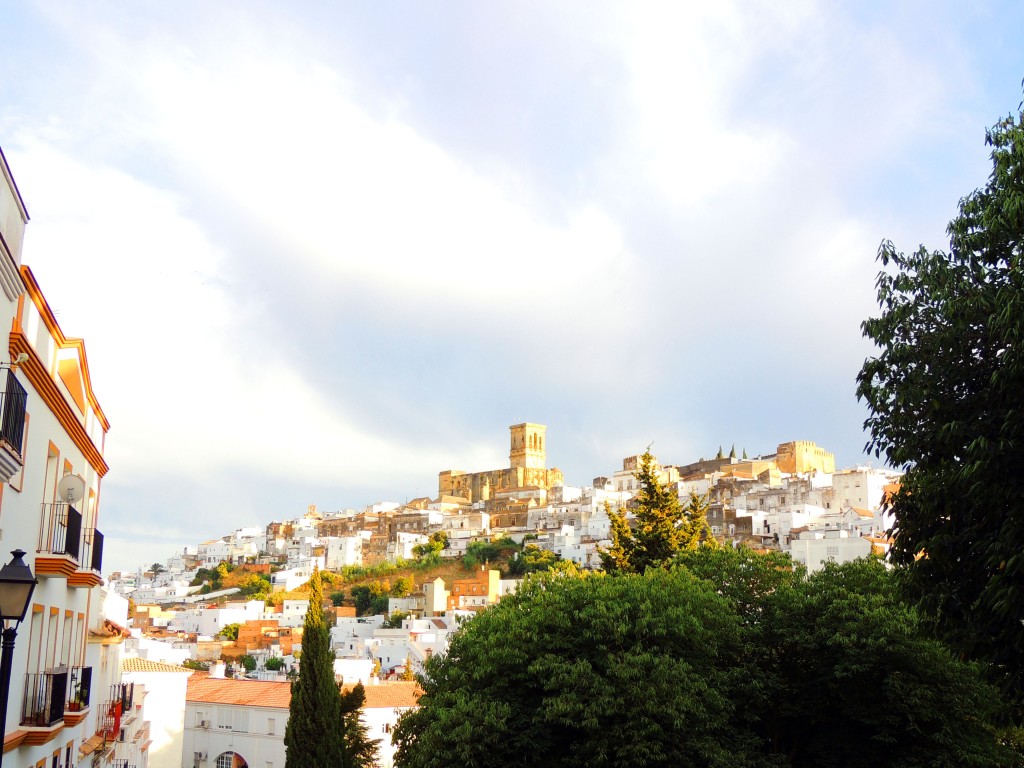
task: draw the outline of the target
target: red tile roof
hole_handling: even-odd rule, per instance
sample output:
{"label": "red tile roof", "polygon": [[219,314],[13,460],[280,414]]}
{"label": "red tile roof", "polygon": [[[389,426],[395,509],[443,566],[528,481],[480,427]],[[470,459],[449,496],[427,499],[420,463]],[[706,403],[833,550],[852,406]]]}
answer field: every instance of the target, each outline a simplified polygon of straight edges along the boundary
{"label": "red tile roof", "polygon": [[193,671],[183,667],[149,660],[135,657],[122,658],[122,672],[155,672],[184,673],[191,674]]}
{"label": "red tile roof", "polygon": [[[290,682],[244,680],[221,678],[212,678],[204,674],[196,674],[189,678],[186,699],[191,702],[198,702],[287,709],[290,703]],[[364,707],[368,709],[381,708],[414,707],[421,692],[416,682],[403,682],[373,684],[365,686],[366,700]]]}

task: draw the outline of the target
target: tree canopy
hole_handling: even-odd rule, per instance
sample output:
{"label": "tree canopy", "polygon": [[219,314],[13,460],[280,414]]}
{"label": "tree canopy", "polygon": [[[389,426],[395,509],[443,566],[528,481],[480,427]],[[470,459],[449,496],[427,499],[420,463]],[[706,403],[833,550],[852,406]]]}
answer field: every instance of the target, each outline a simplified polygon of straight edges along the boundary
{"label": "tree canopy", "polygon": [[1012,759],[988,725],[997,698],[974,666],[960,661],[923,630],[914,609],[898,602],[889,572],[872,560],[831,567],[809,578],[781,555],[762,556],[750,550],[700,548],[679,554],[674,567],[648,569],[644,574],[538,575],[528,577],[518,592],[467,622],[452,639],[447,655],[428,660],[419,709],[403,714],[395,733],[400,768],[439,768],[443,766],[729,766],[809,768],[813,766],[1000,766]]}
{"label": "tree canopy", "polygon": [[986,133],[993,167],[987,185],[964,198],[948,228],[949,252],[921,249],[906,255],[885,241],[878,252],[882,270],[876,283],[881,314],[863,323],[864,332],[880,350],[866,361],[859,375],[857,393],[869,406],[870,450],[906,472],[891,505],[895,520],[892,560],[905,568],[907,585],[942,631],[965,652],[991,662],[1010,692],[1024,700],[1024,366],[1024,115],[1005,118]]}
{"label": "tree canopy", "polygon": [[711,532],[706,520],[708,497],[691,493],[688,503],[684,508],[675,492],[660,482],[654,458],[649,450],[641,455],[636,477],[640,487],[630,506],[635,517],[631,526],[624,512],[607,508],[611,526],[612,546],[601,553],[602,563],[605,569],[611,572],[641,573],[648,567],[665,567],[679,552],[697,547],[703,537],[712,542]]}

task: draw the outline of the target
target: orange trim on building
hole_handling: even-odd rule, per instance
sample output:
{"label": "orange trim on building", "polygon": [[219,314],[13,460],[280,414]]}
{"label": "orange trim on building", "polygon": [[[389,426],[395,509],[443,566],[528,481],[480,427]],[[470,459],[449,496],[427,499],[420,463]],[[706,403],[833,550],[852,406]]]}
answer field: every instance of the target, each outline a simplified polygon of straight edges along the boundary
{"label": "orange trim on building", "polygon": [[[62,331],[29,267],[21,266],[21,274],[27,288],[27,292],[31,297],[40,313],[44,323],[55,340],[58,347],[62,349],[72,347],[76,348],[81,362],[83,382],[86,397],[103,425],[105,431],[110,429],[109,423],[93,392],[86,355],[84,341],[79,338],[67,338]],[[19,323],[22,318],[19,311]]]}
{"label": "orange trim on building", "polygon": [[[52,378],[43,362],[21,329],[13,329],[10,335],[10,351],[13,358],[23,351],[28,355],[28,360],[20,366],[29,381],[40,395],[48,407],[99,476],[103,477],[109,470],[108,465]],[[109,427],[104,418],[104,428]]]}

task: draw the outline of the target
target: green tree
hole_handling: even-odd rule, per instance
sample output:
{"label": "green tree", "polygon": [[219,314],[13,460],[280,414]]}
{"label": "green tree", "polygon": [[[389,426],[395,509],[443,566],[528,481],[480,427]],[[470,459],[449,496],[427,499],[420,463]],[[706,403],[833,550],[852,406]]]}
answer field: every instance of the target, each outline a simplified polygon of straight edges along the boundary
{"label": "green tree", "polygon": [[452,639],[447,654],[428,661],[419,708],[402,715],[396,731],[397,765],[406,768],[485,765],[562,766],[743,766],[756,742],[736,736],[730,724],[740,715],[731,692],[745,677],[739,666],[743,656],[738,618],[712,586],[685,572],[653,569],[642,575],[567,577],[548,574],[529,576],[516,592],[464,624]]}
{"label": "green tree", "polygon": [[274,656],[266,659],[264,663],[264,668],[270,671],[280,671],[284,666],[284,660],[280,657]]}
{"label": "green tree", "polygon": [[333,606],[337,607],[343,605],[345,598],[346,594],[344,590],[338,590],[331,593],[329,597]]}
{"label": "green tree", "polygon": [[257,663],[256,659],[252,655],[246,654],[239,658],[239,662],[247,672],[252,672],[256,669]]}
{"label": "green tree", "polygon": [[949,223],[950,252],[920,250],[906,255],[885,241],[877,254],[882,266],[876,285],[881,314],[864,322],[863,333],[879,347],[878,355],[867,360],[858,376],[857,395],[868,403],[869,450],[906,472],[891,505],[895,521],[891,559],[905,568],[907,588],[942,631],[970,656],[990,661],[1008,691],[1024,703],[1024,460],[1024,261],[1024,112],[1017,118],[1008,116],[986,132],[993,169],[986,186],[961,199],[958,215]]}
{"label": "green tree", "polygon": [[414,588],[414,579],[410,576],[405,576],[396,579],[390,590],[390,596],[398,598],[406,597],[411,594]]}
{"label": "green tree", "polygon": [[642,572],[649,567],[666,567],[680,551],[696,548],[703,537],[713,542],[706,519],[709,497],[691,494],[685,509],[674,492],[660,482],[653,456],[648,449],[640,458],[640,464],[636,475],[639,485],[639,491],[631,503],[634,518],[632,527],[627,521],[625,513],[607,508],[611,524],[612,546],[600,554],[605,569],[612,572]]}
{"label": "green tree", "polygon": [[356,586],[351,589],[351,595],[356,608],[357,615],[386,615],[388,611],[389,600],[388,596],[389,588],[379,581],[375,581],[370,583]]}
{"label": "green tree", "polygon": [[895,574],[874,558],[841,565],[830,564],[809,578],[779,553],[760,554],[743,547],[698,550],[681,554],[676,562],[713,586],[734,605],[742,621],[745,646],[750,649],[751,684],[744,697],[751,728],[767,756],[794,768],[830,765],[855,767],[940,765],[979,766],[1009,765],[1010,754],[1000,747],[990,723],[996,718],[999,698],[976,666],[959,661],[944,643],[933,638],[912,606],[901,602]]}
{"label": "green tree", "polygon": [[517,576],[548,570],[560,560],[560,556],[552,551],[542,549],[535,544],[526,544],[520,552],[510,560],[508,570],[511,575]]}
{"label": "green tree", "polygon": [[219,635],[224,638],[231,641],[236,641],[238,637],[239,631],[241,625],[238,623],[231,623],[223,627],[220,632]]}
{"label": "green tree", "polygon": [[442,531],[437,531],[429,536],[428,541],[424,544],[415,545],[413,548],[413,554],[418,558],[439,557],[441,552],[448,546],[449,540],[447,534]]}
{"label": "green tree", "polygon": [[312,766],[336,766],[342,764],[344,757],[343,735],[339,725],[342,721],[341,700],[334,672],[334,655],[331,649],[329,629],[324,618],[322,589],[319,569],[315,568],[309,583],[309,606],[305,617],[302,641],[302,654],[299,676],[292,681],[289,719],[285,730],[286,768],[308,768]]}
{"label": "green tree", "polygon": [[761,555],[750,550],[700,548],[680,553],[676,568],[650,568],[642,574],[542,575],[528,577],[518,592],[464,624],[451,640],[448,655],[427,661],[420,708],[402,716],[395,734],[399,768],[488,765],[565,766],[736,766],[752,768],[975,766],[1011,766],[1012,757],[990,726],[999,698],[973,665],[960,660],[926,631],[912,606],[900,602],[891,575],[879,561],[867,560],[828,568],[808,578],[783,555]]}
{"label": "green tree", "polygon": [[341,702],[341,726],[344,736],[344,756],[341,764],[342,768],[369,768],[376,763],[379,740],[369,738],[369,732],[361,717],[362,707],[365,701],[365,690],[361,682],[347,690],[342,689],[340,694]]}

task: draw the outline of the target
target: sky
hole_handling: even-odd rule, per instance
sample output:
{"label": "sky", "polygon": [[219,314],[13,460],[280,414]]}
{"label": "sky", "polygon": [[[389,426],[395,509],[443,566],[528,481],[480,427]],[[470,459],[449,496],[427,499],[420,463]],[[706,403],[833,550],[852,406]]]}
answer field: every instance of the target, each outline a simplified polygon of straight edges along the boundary
{"label": "sky", "polygon": [[865,407],[855,397],[855,377],[871,349],[860,323],[875,312],[876,252],[886,238],[902,250],[947,247],[946,227],[960,198],[984,184],[990,170],[984,130],[1019,107],[1024,66],[1024,5],[1016,2],[569,2],[132,2],[0,0],[0,141],[31,215],[23,253],[67,336],[84,338],[95,392],[110,421],[100,507],[107,571],[156,561],[234,529],[302,515],[310,503],[329,511],[437,494],[437,472],[508,467],[508,425],[528,421],[548,425],[548,465],[562,469],[569,484],[584,486],[650,445],[663,464],[683,464],[725,449],[770,454],[781,441],[814,440],[845,466],[866,462]]}

